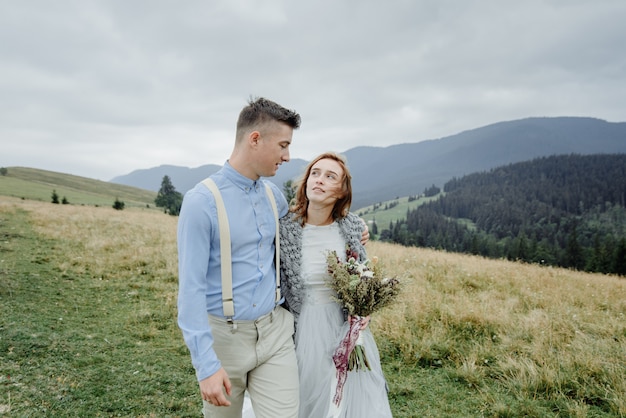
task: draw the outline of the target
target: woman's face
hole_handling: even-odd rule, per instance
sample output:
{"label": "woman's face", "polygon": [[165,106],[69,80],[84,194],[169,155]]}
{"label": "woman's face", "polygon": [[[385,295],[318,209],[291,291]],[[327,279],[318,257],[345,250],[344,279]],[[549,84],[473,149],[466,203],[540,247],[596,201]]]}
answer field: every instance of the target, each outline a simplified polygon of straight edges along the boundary
{"label": "woman's face", "polygon": [[332,159],[321,159],[313,165],[306,183],[306,192],[309,202],[333,205],[338,199],[342,197],[342,187],[344,176],[344,172],[340,164],[336,161]]}

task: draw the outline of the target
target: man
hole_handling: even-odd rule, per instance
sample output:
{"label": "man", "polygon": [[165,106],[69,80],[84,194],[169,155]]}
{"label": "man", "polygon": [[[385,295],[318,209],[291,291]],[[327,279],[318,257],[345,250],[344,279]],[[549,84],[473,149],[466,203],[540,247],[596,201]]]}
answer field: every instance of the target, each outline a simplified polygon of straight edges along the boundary
{"label": "man", "polygon": [[256,417],[298,417],[298,374],[293,339],[293,316],[279,305],[276,298],[275,243],[275,215],[264,185],[270,184],[279,218],[287,214],[287,201],[277,186],[260,178],[275,175],[279,166],[288,160],[293,131],[300,127],[300,115],[264,98],[257,98],[242,109],[237,123],[235,144],[231,156],[222,169],[211,176],[224,202],[230,229],[232,260],[232,297],[234,304],[234,317],[226,317],[222,297],[220,234],[215,195],[201,182],[184,195],[177,231],[179,263],[178,323],[190,352],[203,400],[205,417],[241,417],[244,393],[248,389]]}

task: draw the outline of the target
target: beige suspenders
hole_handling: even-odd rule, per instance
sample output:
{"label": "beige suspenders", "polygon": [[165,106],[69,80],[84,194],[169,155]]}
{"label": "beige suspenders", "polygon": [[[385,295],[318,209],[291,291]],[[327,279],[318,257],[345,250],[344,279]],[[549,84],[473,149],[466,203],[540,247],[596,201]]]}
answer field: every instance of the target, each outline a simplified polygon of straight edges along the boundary
{"label": "beige suspenders", "polygon": [[[216,203],[220,236],[221,272],[223,312],[227,321],[232,323],[232,319],[234,315],[234,306],[232,286],[232,270],[230,230],[225,206],[217,185],[210,177],[201,182],[211,191],[214,196]],[[270,201],[274,214],[276,227],[275,244],[276,254],[275,258],[276,272],[276,304],[278,304],[281,298],[280,287],[280,252],[278,211],[273,193],[269,185],[265,184],[266,192]]]}
{"label": "beige suspenders", "polygon": [[280,265],[280,243],[279,236],[280,232],[279,227],[278,211],[274,195],[269,185],[265,183],[266,193],[271,204],[273,210],[275,221],[275,260],[276,280],[275,301],[275,305],[279,304],[281,297]]}

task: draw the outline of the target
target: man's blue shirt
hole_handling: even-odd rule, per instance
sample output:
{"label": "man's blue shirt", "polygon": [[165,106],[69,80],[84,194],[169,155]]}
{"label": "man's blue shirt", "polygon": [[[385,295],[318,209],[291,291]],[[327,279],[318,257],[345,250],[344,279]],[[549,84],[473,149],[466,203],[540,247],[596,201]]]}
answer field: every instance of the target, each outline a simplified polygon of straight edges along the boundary
{"label": "man's blue shirt", "polygon": [[[221,365],[212,347],[213,340],[207,314],[223,317],[221,280],[220,239],[216,206],[214,196],[205,185],[200,183],[185,194],[179,217],[177,234],[179,270],[178,323],[190,352],[199,381],[218,371]],[[267,196],[263,179],[255,181],[241,175],[227,161],[222,169],[211,176],[220,190],[225,206],[230,227],[234,308],[236,320],[254,320],[271,311],[275,305],[275,234],[276,228],[273,210]],[[287,213],[287,203],[284,196],[276,185],[267,181],[273,190],[280,218]]]}

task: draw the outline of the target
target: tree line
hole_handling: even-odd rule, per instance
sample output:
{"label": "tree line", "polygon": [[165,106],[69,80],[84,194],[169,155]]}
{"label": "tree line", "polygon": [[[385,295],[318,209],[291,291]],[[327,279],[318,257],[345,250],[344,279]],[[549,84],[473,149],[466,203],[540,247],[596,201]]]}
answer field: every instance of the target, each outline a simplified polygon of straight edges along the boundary
{"label": "tree line", "polygon": [[453,179],[446,183],[439,198],[407,212],[406,219],[393,222],[381,232],[380,239],[411,246],[429,247],[450,251],[475,254],[492,258],[503,258],[596,272],[626,275],[626,154],[603,154],[582,156],[573,154],[539,158]]}

